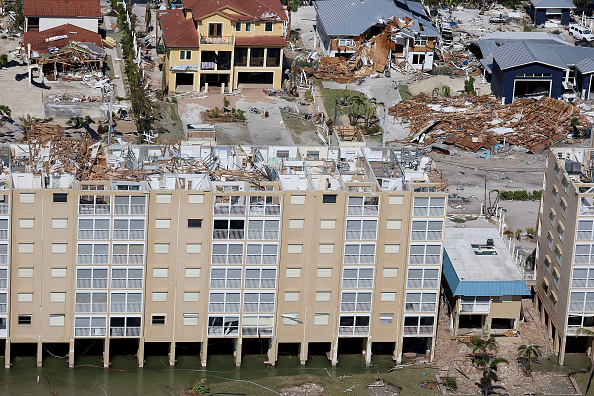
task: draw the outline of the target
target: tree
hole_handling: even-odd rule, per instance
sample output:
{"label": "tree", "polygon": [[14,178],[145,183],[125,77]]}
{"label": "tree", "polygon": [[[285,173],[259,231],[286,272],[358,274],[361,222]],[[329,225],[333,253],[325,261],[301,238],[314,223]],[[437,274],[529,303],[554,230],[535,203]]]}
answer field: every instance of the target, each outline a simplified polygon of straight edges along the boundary
{"label": "tree", "polygon": [[16,13],[15,21],[14,24],[14,28],[17,30],[23,27],[25,19],[24,17],[23,4],[22,0],[15,0],[14,4],[13,5],[13,9]]}
{"label": "tree", "polygon": [[4,105],[0,105],[0,126],[4,124],[4,119],[6,116],[9,120],[12,119],[11,116],[11,110],[8,106]]}
{"label": "tree", "polygon": [[481,352],[479,356],[488,355],[488,351],[495,352],[498,350],[498,345],[495,338],[492,336],[486,339],[484,338],[474,336],[470,338],[470,343],[473,353],[475,360],[477,359],[476,352],[479,351]]}
{"label": "tree", "polygon": [[481,381],[483,382],[484,389],[484,395],[488,396],[489,392],[492,388],[492,384],[499,381],[497,373],[497,366],[502,363],[508,363],[506,359],[502,358],[496,358],[492,359],[490,355],[484,354],[481,359],[477,363],[479,367],[481,367],[483,372]]}
{"label": "tree", "polygon": [[[588,394],[588,391],[590,387],[592,379],[594,375],[594,364],[592,364],[590,370],[585,390],[583,394],[585,395]],[[576,334],[576,337],[580,335],[594,336],[594,331],[584,328],[579,328]]]}
{"label": "tree", "polygon": [[296,12],[298,9],[302,2],[301,0],[286,0],[287,6],[288,25],[287,30],[287,39],[291,39],[291,30],[292,12]]}
{"label": "tree", "polygon": [[526,374],[530,375],[531,371],[531,364],[532,358],[537,359],[541,357],[542,353],[538,345],[525,345],[523,344],[518,347],[519,359],[523,363]]}
{"label": "tree", "polygon": [[146,5],[145,18],[145,31],[148,33],[149,28],[151,24],[151,20],[152,16],[151,11],[150,4],[148,1]]}

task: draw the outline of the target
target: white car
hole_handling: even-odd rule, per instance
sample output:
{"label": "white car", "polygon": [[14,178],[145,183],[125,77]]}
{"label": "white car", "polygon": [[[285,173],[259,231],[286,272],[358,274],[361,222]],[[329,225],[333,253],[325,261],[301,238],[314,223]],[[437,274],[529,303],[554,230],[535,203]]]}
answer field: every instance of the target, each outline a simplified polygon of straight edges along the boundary
{"label": "white car", "polygon": [[579,40],[585,40],[589,42],[593,41],[594,39],[594,35],[586,28],[580,25],[576,24],[572,24],[569,28],[569,34],[573,36],[575,38]]}

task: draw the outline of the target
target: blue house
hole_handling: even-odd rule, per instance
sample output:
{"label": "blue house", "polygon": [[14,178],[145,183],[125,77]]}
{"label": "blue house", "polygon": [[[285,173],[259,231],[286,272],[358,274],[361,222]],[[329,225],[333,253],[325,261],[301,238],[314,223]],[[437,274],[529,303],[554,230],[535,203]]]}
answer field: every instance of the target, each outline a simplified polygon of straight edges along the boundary
{"label": "blue house", "polygon": [[570,10],[577,8],[571,0],[531,0],[530,16],[536,26],[540,26],[544,25],[546,21],[551,19],[560,20],[560,24],[565,26],[569,25],[570,17]]}
{"label": "blue house", "polygon": [[546,39],[525,40],[479,40],[479,47],[483,55],[481,62],[487,76],[491,83],[491,90],[496,97],[501,98],[502,103],[508,104],[519,98],[546,96],[561,99],[565,93],[569,98],[578,97],[585,100],[594,99],[594,86],[591,82],[594,71],[594,48],[579,47],[568,45],[560,40]]}

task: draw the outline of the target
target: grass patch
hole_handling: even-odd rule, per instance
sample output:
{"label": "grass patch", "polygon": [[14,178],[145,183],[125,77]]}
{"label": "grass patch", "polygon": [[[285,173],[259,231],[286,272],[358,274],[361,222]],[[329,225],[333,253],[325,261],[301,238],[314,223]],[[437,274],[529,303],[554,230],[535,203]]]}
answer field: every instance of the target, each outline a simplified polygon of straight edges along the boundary
{"label": "grass patch", "polygon": [[[177,104],[162,102],[154,103],[154,113],[156,117],[155,126],[159,133],[159,138],[164,138],[185,139],[185,137],[181,120],[179,116],[178,108]],[[165,117],[162,120],[159,114],[161,114]]]}
{"label": "grass patch", "polygon": [[468,221],[472,221],[477,220],[477,217],[467,217],[463,218],[457,217],[453,217],[455,218],[451,218],[451,221],[457,223],[464,223]]}
{"label": "grass patch", "polygon": [[399,396],[418,396],[441,395],[441,391],[420,388],[420,384],[428,380],[435,380],[436,371],[433,367],[425,366],[415,366],[405,369],[401,369],[391,373],[375,374],[358,374],[341,377],[334,377],[307,375],[270,377],[250,382],[239,382],[233,381],[210,384],[212,393],[222,392],[231,393],[243,393],[251,395],[258,394],[262,396],[274,395],[276,394],[261,387],[265,387],[277,392],[286,387],[297,386],[308,383],[315,383],[325,388],[323,396],[344,396],[346,392],[352,395],[367,395],[366,386],[370,383],[381,378],[403,389]]}
{"label": "grass patch", "polygon": [[[319,88],[321,94],[323,98],[323,103],[327,113],[330,119],[334,120],[335,107],[337,111],[337,118],[343,115],[349,115],[349,110],[348,106],[335,105],[335,100],[342,103],[345,93],[345,89],[325,89],[322,85],[321,80],[317,79],[316,82]],[[356,91],[350,90],[346,90],[347,97],[357,96],[364,100],[367,98],[361,93]],[[363,114],[363,110],[362,107],[359,111],[360,114]]]}
{"label": "grass patch", "polygon": [[410,93],[408,85],[397,85],[398,91],[403,101],[406,100],[410,99],[414,96]]}
{"label": "grass patch", "polygon": [[289,133],[295,145],[314,145],[322,143],[317,136],[315,132],[316,128],[311,120],[307,120],[303,122],[299,119],[287,116],[282,110],[281,114],[285,128]]}

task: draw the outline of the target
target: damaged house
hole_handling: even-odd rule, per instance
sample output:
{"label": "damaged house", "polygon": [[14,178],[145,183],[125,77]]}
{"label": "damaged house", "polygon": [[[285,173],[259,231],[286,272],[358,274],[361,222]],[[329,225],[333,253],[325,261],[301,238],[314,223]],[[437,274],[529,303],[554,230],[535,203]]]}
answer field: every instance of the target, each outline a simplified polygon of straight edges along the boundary
{"label": "damaged house", "polygon": [[394,62],[408,69],[432,70],[435,50],[439,37],[439,32],[432,23],[421,3],[404,0],[364,0],[360,1],[344,0],[321,0],[314,2],[317,14],[316,21],[316,36],[322,49],[324,56],[337,57],[348,57],[359,52],[359,48],[362,44],[379,35],[386,35],[390,39],[385,41],[385,48],[388,61]]}
{"label": "damaged house", "polygon": [[25,19],[25,32],[36,31],[40,32],[60,26],[70,24],[89,31],[97,33],[102,16],[100,2],[100,0],[23,0],[23,11]]}

